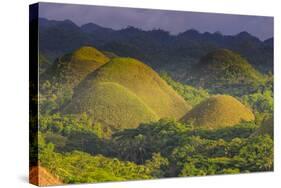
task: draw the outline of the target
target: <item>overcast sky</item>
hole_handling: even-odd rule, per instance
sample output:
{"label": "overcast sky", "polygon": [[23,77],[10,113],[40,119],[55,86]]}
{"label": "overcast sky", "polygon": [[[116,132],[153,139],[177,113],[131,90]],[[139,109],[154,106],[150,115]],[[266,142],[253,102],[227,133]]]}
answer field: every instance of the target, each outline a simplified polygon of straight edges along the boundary
{"label": "overcast sky", "polygon": [[160,28],[164,30],[168,31],[172,34],[177,34],[185,31],[189,29],[195,29],[201,32],[214,32],[219,31],[225,35],[233,35],[242,31],[246,31],[263,40],[273,36],[273,17],[251,16],[247,16],[223,14],[203,13],[190,12],[161,10],[141,9],[110,7],[93,6],[85,5],[61,4],[47,3],[40,3],[39,13],[39,17],[55,20],[63,20],[68,19],[80,26],[86,23],[92,22],[102,26],[117,29],[121,29],[128,26],[132,26],[146,30],[156,29]]}

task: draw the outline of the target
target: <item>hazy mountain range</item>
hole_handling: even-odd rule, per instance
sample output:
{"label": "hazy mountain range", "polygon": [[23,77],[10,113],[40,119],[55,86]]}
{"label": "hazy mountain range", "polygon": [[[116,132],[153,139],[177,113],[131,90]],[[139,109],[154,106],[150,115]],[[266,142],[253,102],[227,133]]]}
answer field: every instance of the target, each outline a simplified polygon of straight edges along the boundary
{"label": "hazy mountain range", "polygon": [[84,45],[92,45],[104,51],[110,51],[116,53],[116,55],[126,57],[133,57],[143,61],[157,71],[165,70],[179,79],[189,72],[191,66],[199,62],[200,58],[210,52],[222,48],[226,48],[238,53],[249,61],[249,63],[262,72],[266,73],[273,70],[273,37],[263,41],[245,31],[233,36],[226,36],[218,32],[214,33],[205,32],[201,33],[195,30],[188,30],[177,35],[172,35],[168,32],[163,30],[156,30],[146,31],[133,27],[128,26],[127,28],[119,30],[115,30],[108,28],[102,27],[96,24],[92,23],[85,24],[80,27],[70,20],[58,21],[50,20],[43,18],[39,18],[39,31],[40,51],[48,58],[52,60],[66,53],[68,53]]}

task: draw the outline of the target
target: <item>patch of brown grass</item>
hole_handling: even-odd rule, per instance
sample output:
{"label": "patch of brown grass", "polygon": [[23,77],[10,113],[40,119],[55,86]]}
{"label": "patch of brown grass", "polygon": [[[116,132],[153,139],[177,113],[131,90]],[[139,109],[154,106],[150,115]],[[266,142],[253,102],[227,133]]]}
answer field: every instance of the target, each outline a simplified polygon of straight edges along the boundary
{"label": "patch of brown grass", "polygon": [[245,106],[232,96],[224,95],[217,95],[209,98],[202,102],[196,106],[182,118],[183,123],[184,122],[193,124],[195,126],[201,126],[207,128],[219,128],[232,126],[237,124],[243,121],[253,121],[255,118],[253,112]]}

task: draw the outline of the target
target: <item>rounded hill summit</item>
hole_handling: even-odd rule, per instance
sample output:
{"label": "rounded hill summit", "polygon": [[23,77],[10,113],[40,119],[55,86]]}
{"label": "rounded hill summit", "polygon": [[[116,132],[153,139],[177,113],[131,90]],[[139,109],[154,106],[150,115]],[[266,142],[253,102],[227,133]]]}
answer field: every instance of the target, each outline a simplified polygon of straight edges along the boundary
{"label": "rounded hill summit", "polygon": [[[148,120],[157,120],[161,118],[167,117],[179,119],[188,111],[191,109],[191,106],[179,95],[151,68],[138,60],[131,58],[113,58],[111,61],[105,64],[95,71],[90,74],[75,88],[73,98],[69,104],[64,109],[64,113],[79,114],[84,112],[93,116],[94,120],[104,123],[117,129],[136,127],[138,124]],[[129,122],[133,122],[131,126]]]}
{"label": "rounded hill summit", "polygon": [[182,122],[191,123],[195,126],[210,128],[219,128],[232,126],[238,124],[243,121],[253,121],[255,118],[253,112],[245,106],[232,96],[222,95],[217,95],[209,98],[197,105],[182,118]]}

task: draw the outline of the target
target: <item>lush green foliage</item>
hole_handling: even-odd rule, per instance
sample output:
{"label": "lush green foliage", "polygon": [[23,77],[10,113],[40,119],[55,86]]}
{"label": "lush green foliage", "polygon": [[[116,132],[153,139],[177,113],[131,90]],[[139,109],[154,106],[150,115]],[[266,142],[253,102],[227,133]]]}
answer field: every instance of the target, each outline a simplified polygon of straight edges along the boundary
{"label": "lush green foliage", "polygon": [[272,115],[270,118],[270,116],[265,119],[264,120],[261,124],[258,130],[254,132],[253,136],[264,135],[268,134],[269,135],[270,135],[272,139],[274,136],[274,128],[273,123],[274,125],[273,120],[274,122]]}
{"label": "lush green foliage", "polygon": [[47,69],[51,66],[51,62],[43,53],[39,53],[39,73],[40,75]]}
{"label": "lush green foliage", "polygon": [[105,138],[108,138],[111,134],[110,129],[106,129],[99,124],[92,124],[92,120],[86,114],[82,114],[79,118],[73,115],[66,115],[55,114],[49,115],[41,116],[39,123],[40,125],[39,129],[44,136],[47,143],[51,143],[55,145],[55,151],[68,151],[79,150],[94,154],[99,153],[105,153],[104,150],[110,150],[105,147],[106,142],[107,142]]}
{"label": "lush green foliage", "polygon": [[[267,136],[253,137],[245,139],[236,138],[228,142],[220,139],[213,141],[201,139],[200,137],[191,137],[183,141],[182,145],[173,150],[171,160],[171,164],[174,164],[177,173],[181,176],[219,174],[231,173],[248,172],[267,171],[273,169],[273,143],[270,137],[266,135]],[[173,176],[175,174],[168,174]]]}
{"label": "lush green foliage", "polygon": [[154,123],[143,124],[135,129],[128,129],[114,134],[112,138],[105,140],[97,136],[97,133],[89,123],[89,120],[85,114],[83,119],[78,119],[74,116],[66,116],[55,115],[42,118],[40,130],[39,142],[40,156],[40,165],[46,167],[54,174],[67,183],[82,182],[94,182],[116,180],[142,179],[160,177],[187,176],[246,172],[266,171],[273,169],[273,142],[271,137],[266,134],[259,136],[251,136],[256,132],[258,127],[253,123],[243,123],[232,127],[228,127],[221,129],[201,129],[194,128],[190,125],[180,123],[174,120],[163,119]]}
{"label": "lush green foliage", "polygon": [[177,82],[170,77],[167,72],[164,72],[160,73],[160,75],[169,85],[189,103],[193,106],[197,105],[198,104],[208,97],[209,96],[208,91],[201,88],[197,89],[196,88],[189,85],[186,85],[179,82]]}
{"label": "lush green foliage", "polygon": [[63,154],[57,153],[52,151],[51,145],[48,145],[48,147],[40,153],[40,162],[43,166],[48,168],[53,174],[59,177],[66,183],[82,183],[93,182],[116,181],[138,179],[147,179],[151,178],[150,173],[150,169],[142,165],[137,165],[133,163],[129,162],[123,162],[118,160],[114,158],[112,159],[104,157],[100,155],[92,156],[89,154],[77,151],[72,152]]}
{"label": "lush green foliage", "polygon": [[238,54],[226,49],[220,49],[209,53],[205,56],[201,58],[200,62],[196,65],[192,73],[188,82],[192,84],[200,87],[207,88],[212,93],[224,93],[232,95],[239,96],[257,91],[257,88],[262,87],[265,83],[265,77],[259,72],[251,65],[249,64],[247,60],[243,58]]}
{"label": "lush green foliage", "polygon": [[[49,169],[51,173],[58,177],[65,183],[82,183],[93,182],[116,181],[127,180],[146,179],[150,179],[154,177],[162,177],[164,173],[161,168],[168,165],[168,160],[164,158],[158,153],[154,153],[151,159],[146,161],[144,165],[138,165],[132,162],[125,161],[121,161],[116,158],[109,158],[99,154],[97,155],[92,155],[79,151],[74,150],[70,152],[59,153],[53,149],[57,146],[50,142],[48,144],[44,137],[40,132],[39,142],[39,146],[40,150],[39,155],[39,164]],[[82,137],[85,139],[92,139],[89,137]],[[86,143],[89,144],[91,147],[91,143]],[[79,148],[80,150],[83,148]]]}
{"label": "lush green foliage", "polygon": [[[169,160],[169,166],[166,168],[164,176],[185,176],[213,174],[230,173],[262,171],[272,170],[273,166],[273,141],[268,135],[256,137],[250,137],[258,127],[253,123],[243,124],[228,128],[214,130],[202,129],[194,129],[190,128],[186,125],[178,123],[176,121],[162,120],[156,123],[148,125],[143,125],[136,129],[132,130],[128,130],[114,135],[114,144],[118,151],[118,156],[123,159],[137,162],[141,164],[147,159],[151,158],[152,154],[156,152],[161,152],[161,154]],[[254,160],[260,161],[256,165]],[[250,164],[252,168],[248,168]]]}
{"label": "lush green foliage", "polygon": [[255,112],[260,113],[273,113],[273,92],[270,90],[266,90],[262,92],[258,92],[251,94],[243,96],[242,99],[244,103],[252,107]]}

